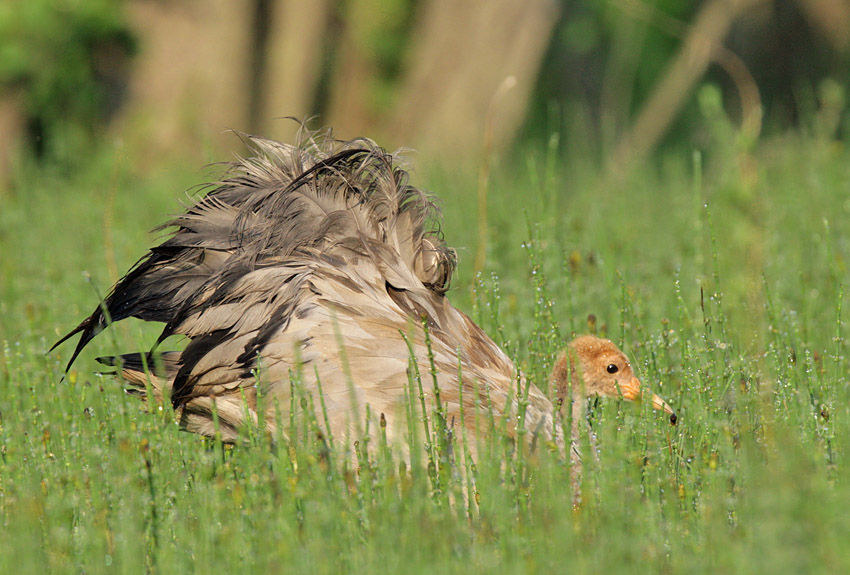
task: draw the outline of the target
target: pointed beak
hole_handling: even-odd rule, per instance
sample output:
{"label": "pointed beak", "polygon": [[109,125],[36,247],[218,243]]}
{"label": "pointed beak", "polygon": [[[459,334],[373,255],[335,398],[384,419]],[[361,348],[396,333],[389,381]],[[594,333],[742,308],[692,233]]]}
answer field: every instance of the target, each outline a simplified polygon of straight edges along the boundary
{"label": "pointed beak", "polygon": [[[625,399],[638,402],[641,398],[641,383],[636,377],[620,385],[620,392]],[[661,410],[670,415],[670,420],[671,424],[677,423],[677,417],[675,413],[668,403],[656,394],[652,394],[652,405],[654,409]]]}
{"label": "pointed beak", "polygon": [[659,396],[653,393],[652,398],[652,404],[654,409],[658,410],[662,410],[668,414],[675,415],[675,413],[669,404]]}

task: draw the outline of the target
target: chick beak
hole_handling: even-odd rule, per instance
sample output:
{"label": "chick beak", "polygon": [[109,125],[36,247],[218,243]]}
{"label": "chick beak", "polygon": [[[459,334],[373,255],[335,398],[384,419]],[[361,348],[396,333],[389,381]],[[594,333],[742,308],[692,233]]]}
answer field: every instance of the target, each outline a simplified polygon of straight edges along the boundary
{"label": "chick beak", "polygon": [[[629,381],[619,385],[621,394],[625,399],[638,402],[641,398],[641,385],[639,380],[635,377]],[[652,394],[652,405],[654,409],[661,410],[670,415],[670,420],[672,424],[676,424],[677,418],[675,413],[668,403],[656,394]]]}
{"label": "chick beak", "polygon": [[675,413],[669,404],[659,396],[653,393],[652,398],[652,404],[654,409],[658,410],[662,410],[667,414],[671,415],[671,422],[675,423]]}

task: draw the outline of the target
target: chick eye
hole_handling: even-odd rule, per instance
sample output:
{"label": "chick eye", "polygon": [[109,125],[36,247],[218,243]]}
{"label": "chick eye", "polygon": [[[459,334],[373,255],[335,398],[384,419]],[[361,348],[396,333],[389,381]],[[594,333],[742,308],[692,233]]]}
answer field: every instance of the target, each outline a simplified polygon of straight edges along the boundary
{"label": "chick eye", "polygon": [[619,369],[617,365],[615,364],[609,364],[606,369],[609,374],[613,374],[617,373]]}

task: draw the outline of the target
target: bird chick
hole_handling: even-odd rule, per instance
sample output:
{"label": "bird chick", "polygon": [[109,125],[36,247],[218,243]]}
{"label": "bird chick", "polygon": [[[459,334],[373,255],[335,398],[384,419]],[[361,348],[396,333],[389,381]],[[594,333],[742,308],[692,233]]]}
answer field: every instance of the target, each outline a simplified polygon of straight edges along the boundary
{"label": "bird chick", "polygon": [[[582,393],[587,397],[593,396],[614,398],[621,397],[630,401],[639,401],[642,396],[640,380],[635,375],[627,356],[610,340],[588,335],[576,337],[569,345],[568,349],[561,352],[557,359],[553,369],[551,381],[556,387],[558,398],[565,398],[569,392],[568,388],[578,372],[583,388]],[[671,423],[675,424],[678,418],[670,405],[654,392],[651,396],[653,408],[669,413]]]}

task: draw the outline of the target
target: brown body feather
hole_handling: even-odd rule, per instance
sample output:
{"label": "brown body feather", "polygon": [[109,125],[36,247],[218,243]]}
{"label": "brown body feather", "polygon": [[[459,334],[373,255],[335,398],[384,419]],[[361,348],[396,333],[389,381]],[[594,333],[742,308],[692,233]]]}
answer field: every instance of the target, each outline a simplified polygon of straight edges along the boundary
{"label": "brown body feather", "polygon": [[[477,325],[450,304],[445,295],[455,266],[455,253],[445,246],[439,231],[439,213],[427,195],[407,183],[407,175],[388,154],[367,139],[340,143],[326,135],[308,134],[295,146],[249,137],[257,156],[240,161],[207,195],[163,227],[177,227],[173,234],[136,264],[89,317],[57,344],[78,332],[83,333],[70,362],[109,322],[131,317],[166,323],[159,342],[176,333],[190,338],[184,351],[103,359],[104,363],[121,364],[124,377],[137,388],[146,385],[145,366],[157,364],[150,378],[159,397],[169,396],[186,429],[212,436],[214,403],[224,440],[235,441],[246,418],[257,421],[258,390],[265,408],[264,422],[276,422],[278,412],[288,421],[292,373],[298,373],[305,390],[316,395],[320,383],[332,433],[336,438],[354,438],[363,426],[367,403],[376,430],[380,414],[385,414],[390,441],[404,439],[412,348],[426,393],[433,399],[426,328],[448,423],[460,424],[462,398],[468,431],[477,437],[488,432],[482,412],[492,408],[497,415],[512,415],[517,402],[509,400],[519,381],[511,360]],[[554,403],[536,387],[528,386],[527,430],[563,443],[558,426],[553,425]],[[552,385],[564,396],[568,369],[561,364],[565,381]],[[608,390],[590,392],[609,396],[619,392]]]}

